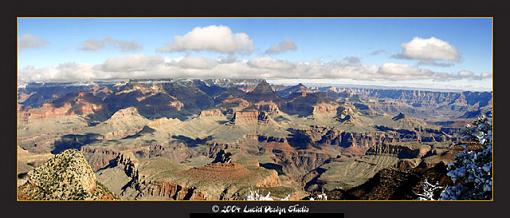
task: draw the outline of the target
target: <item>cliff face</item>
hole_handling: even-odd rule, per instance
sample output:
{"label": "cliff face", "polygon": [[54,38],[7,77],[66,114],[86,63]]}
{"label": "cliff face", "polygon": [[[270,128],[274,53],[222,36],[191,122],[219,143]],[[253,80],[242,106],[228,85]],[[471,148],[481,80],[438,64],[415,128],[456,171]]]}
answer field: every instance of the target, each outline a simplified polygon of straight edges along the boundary
{"label": "cliff face", "polygon": [[83,115],[93,114],[101,111],[104,109],[102,104],[99,102],[95,102],[98,101],[95,96],[91,93],[80,92],[76,98],[73,107],[73,111],[78,114]]}
{"label": "cliff face", "polygon": [[233,117],[231,121],[234,125],[251,125],[266,124],[269,122],[270,118],[268,113],[266,112],[261,112],[254,110],[250,111],[241,111],[235,112]]}
{"label": "cliff face", "polygon": [[25,120],[32,119],[38,119],[51,118],[69,115],[73,114],[71,104],[67,103],[60,107],[56,107],[49,103],[44,103],[41,108],[36,108],[25,110],[22,109],[20,112],[19,110],[21,119]]}
{"label": "cliff face", "polygon": [[223,116],[223,114],[221,110],[217,109],[212,109],[208,110],[205,110],[201,111],[199,116],[202,117],[219,117]]}
{"label": "cliff face", "polygon": [[278,107],[275,103],[271,102],[259,102],[255,104],[256,108],[260,111],[270,113],[272,114],[280,112]]}
{"label": "cliff face", "polygon": [[113,194],[107,190],[101,185],[96,182],[96,178],[94,173],[84,157],[79,151],[73,149],[69,149],[51,158],[42,165],[29,172],[27,182],[18,188],[18,198],[22,200],[93,200],[114,199]]}
{"label": "cliff face", "polygon": [[328,103],[320,103],[313,106],[313,113],[314,115],[323,114],[327,114],[332,113],[336,114],[338,106],[334,104]]}
{"label": "cliff face", "polygon": [[179,200],[206,200],[205,195],[199,191],[194,188],[184,187],[175,183],[171,181],[149,181],[144,185],[144,189],[140,196],[148,198],[153,197],[158,197],[166,199]]}
{"label": "cliff face", "polygon": [[[71,115],[84,115],[84,116],[102,112],[104,108],[102,102],[100,101],[100,97],[94,95],[97,94],[93,88],[88,92],[77,90],[77,93],[70,93],[59,98],[58,97],[57,93],[44,93],[53,95],[48,100],[41,96],[40,97],[42,102],[34,102],[30,99],[26,99],[21,104],[22,106],[18,108],[21,118],[26,120],[31,119],[39,119],[52,118]],[[33,94],[30,96],[39,96],[38,94]]]}
{"label": "cliff face", "polygon": [[239,111],[234,114],[233,121],[235,125],[240,125],[253,123],[258,121],[258,117],[259,113],[258,111]]}
{"label": "cliff face", "polygon": [[162,126],[169,125],[178,125],[180,122],[180,120],[176,119],[162,118],[158,118],[160,119],[153,120],[147,123],[147,126],[155,129]]}
{"label": "cliff face", "polygon": [[352,95],[357,95],[363,98],[375,97],[376,98],[385,98],[403,101],[411,105],[429,105],[450,104],[454,104],[460,106],[472,105],[480,102],[480,107],[486,106],[489,102],[491,98],[491,94],[488,92],[441,92],[431,91],[409,90],[388,90],[372,89],[350,88],[346,90]]}
{"label": "cliff face", "polygon": [[332,129],[330,128],[313,126],[308,129],[302,130],[296,130],[297,134],[302,137],[296,138],[296,137],[289,139],[291,143],[295,141],[297,143],[307,143],[308,146],[321,147],[327,147],[329,146],[345,148],[354,147],[364,147],[368,148],[374,146],[387,142],[392,139],[398,140],[398,136],[394,136],[390,133],[379,133],[375,132],[367,133],[345,132],[341,130]]}
{"label": "cliff face", "polygon": [[318,142],[319,145],[334,145],[339,146],[344,148],[353,147],[357,147],[358,145],[367,147],[376,144],[375,139],[374,141],[372,137],[364,135],[360,135],[347,132],[341,132],[330,130],[326,133],[326,134],[322,136],[320,140]]}
{"label": "cliff face", "polygon": [[92,168],[94,172],[110,164],[110,161],[114,160],[116,157],[120,155],[120,152],[115,151],[111,149],[98,147],[93,147],[85,146],[81,148],[81,151],[91,167]]}

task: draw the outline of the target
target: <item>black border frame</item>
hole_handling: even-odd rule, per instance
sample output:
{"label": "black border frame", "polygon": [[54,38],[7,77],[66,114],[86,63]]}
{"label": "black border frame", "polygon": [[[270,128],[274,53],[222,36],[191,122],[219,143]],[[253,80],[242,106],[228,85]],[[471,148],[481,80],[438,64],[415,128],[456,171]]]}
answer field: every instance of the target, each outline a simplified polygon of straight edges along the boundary
{"label": "black border frame", "polygon": [[[0,161],[2,172],[1,208],[7,213],[20,217],[46,216],[61,217],[119,216],[124,217],[160,216],[167,217],[189,217],[189,213],[210,213],[212,205],[270,205],[287,206],[297,203],[287,202],[246,202],[103,202],[16,202],[15,180],[10,178],[15,172],[16,157],[9,155],[15,152],[16,135],[14,109],[14,84],[17,61],[16,34],[17,16],[42,17],[85,17],[89,16],[122,17],[136,16],[151,17],[281,17],[329,17],[382,17],[494,17],[493,22],[494,57],[493,62],[494,81],[493,92],[500,96],[494,106],[494,112],[498,107],[497,118],[498,122],[494,126],[502,136],[506,132],[508,115],[503,107],[508,108],[505,93],[510,93],[502,89],[510,76],[505,67],[506,56],[503,52],[508,48],[508,22],[507,7],[488,0],[484,1],[477,0],[449,1],[432,0],[416,2],[399,0],[393,0],[369,2],[362,0],[348,2],[334,1],[312,1],[304,2],[275,0],[266,2],[256,1],[202,1],[192,0],[176,2],[166,1],[155,2],[145,1],[128,2],[116,0],[105,2],[90,0],[78,2],[66,1],[32,1],[18,0],[2,7],[2,25],[6,30],[2,35],[4,44],[2,51],[3,62],[0,66],[3,75],[8,77],[1,86],[2,101],[7,105],[0,106],[3,117],[1,128],[2,137],[0,145],[4,146],[3,155]],[[497,132],[494,136],[494,171],[499,170],[494,179],[494,201],[490,202],[309,202],[296,202],[310,208],[310,213],[345,213],[345,217],[410,217],[414,218],[435,216],[444,217],[481,217],[485,216],[504,217],[506,207],[509,181],[505,166],[509,166],[507,156],[509,148],[503,140],[500,144],[496,139]]]}

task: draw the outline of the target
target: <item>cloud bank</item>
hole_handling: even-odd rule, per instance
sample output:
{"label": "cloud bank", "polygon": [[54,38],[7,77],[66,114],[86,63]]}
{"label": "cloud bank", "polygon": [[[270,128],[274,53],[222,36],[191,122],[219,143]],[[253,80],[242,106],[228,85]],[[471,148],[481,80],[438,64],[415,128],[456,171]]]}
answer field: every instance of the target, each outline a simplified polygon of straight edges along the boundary
{"label": "cloud bank", "polygon": [[200,27],[196,27],[191,31],[181,36],[175,36],[174,40],[156,50],[160,52],[174,52],[197,51],[209,51],[232,54],[235,53],[251,53],[254,47],[252,39],[245,33],[234,33],[228,26],[222,26],[210,25],[212,26]]}
{"label": "cloud bank", "polygon": [[326,62],[319,61],[305,62],[293,62],[276,59],[270,56],[257,57],[249,60],[226,60],[194,56],[187,56],[173,59],[165,58],[161,56],[130,55],[121,57],[109,58],[100,64],[66,63],[51,67],[37,68],[30,66],[20,70],[20,79],[24,81],[74,81],[120,79],[150,79],[173,78],[207,78],[278,79],[350,79],[358,81],[393,81],[416,80],[448,81],[459,80],[479,80],[490,79],[492,75],[488,73],[479,74],[465,70],[458,72],[437,72],[419,67],[396,63],[385,63],[381,65],[374,65],[364,64],[356,57],[347,57],[339,60]]}

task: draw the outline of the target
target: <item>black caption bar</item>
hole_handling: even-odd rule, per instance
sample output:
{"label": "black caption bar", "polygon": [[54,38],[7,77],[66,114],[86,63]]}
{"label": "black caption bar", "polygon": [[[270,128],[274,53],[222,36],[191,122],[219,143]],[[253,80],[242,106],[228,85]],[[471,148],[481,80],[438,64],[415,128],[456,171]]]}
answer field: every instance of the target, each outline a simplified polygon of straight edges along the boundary
{"label": "black caption bar", "polygon": [[310,218],[314,217],[329,218],[344,218],[344,213],[285,213],[281,214],[275,213],[191,213],[189,217],[190,218],[232,218],[236,217],[245,218]]}

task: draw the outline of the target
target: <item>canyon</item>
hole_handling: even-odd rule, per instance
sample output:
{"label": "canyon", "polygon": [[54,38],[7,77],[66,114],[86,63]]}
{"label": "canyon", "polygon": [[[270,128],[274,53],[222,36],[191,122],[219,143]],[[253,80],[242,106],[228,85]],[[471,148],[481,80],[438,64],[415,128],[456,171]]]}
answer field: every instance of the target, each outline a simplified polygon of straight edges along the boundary
{"label": "canyon", "polygon": [[[153,200],[245,200],[250,191],[256,190],[263,194],[269,193],[277,199],[288,198],[292,200],[307,199],[318,193],[327,193],[330,199],[414,199],[412,189],[426,179],[447,184],[445,166],[452,161],[466,139],[462,138],[463,126],[478,116],[492,111],[492,92],[457,92],[335,87],[308,87],[302,84],[291,86],[269,84],[264,80],[183,80],[116,81],[99,81],[86,84],[58,83],[31,83],[18,89],[18,190],[20,199]],[[56,170],[65,171],[63,162],[75,163],[68,156],[76,157],[80,176],[84,178],[79,186],[87,193],[77,198],[72,190],[61,195],[41,195],[40,188],[50,184],[60,190],[63,186],[47,176]]]}

